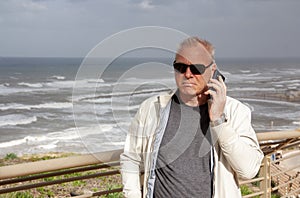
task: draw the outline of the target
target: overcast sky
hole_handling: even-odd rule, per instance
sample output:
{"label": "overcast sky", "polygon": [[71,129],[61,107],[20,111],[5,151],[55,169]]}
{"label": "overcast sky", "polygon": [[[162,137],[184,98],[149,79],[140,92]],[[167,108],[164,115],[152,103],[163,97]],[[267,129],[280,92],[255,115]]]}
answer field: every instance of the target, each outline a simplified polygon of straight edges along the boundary
{"label": "overcast sky", "polygon": [[300,0],[191,0],[187,1],[179,0],[0,0],[0,56],[9,56],[78,57],[84,57],[95,46],[101,41],[111,35],[123,30],[140,26],[162,26],[177,29],[187,34],[200,36],[210,41],[216,46],[216,57],[300,57]]}

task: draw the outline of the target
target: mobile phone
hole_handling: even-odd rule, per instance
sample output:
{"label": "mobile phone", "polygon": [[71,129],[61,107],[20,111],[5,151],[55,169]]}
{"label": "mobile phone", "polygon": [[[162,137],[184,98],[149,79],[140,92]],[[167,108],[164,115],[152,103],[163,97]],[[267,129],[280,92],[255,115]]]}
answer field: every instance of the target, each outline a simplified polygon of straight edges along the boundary
{"label": "mobile phone", "polygon": [[225,77],[221,74],[219,70],[216,69],[212,77],[213,79],[217,79],[218,81],[219,76],[221,76],[223,80],[224,81],[225,81]]}
{"label": "mobile phone", "polygon": [[[216,69],[214,72],[214,75],[213,73],[212,79],[216,79],[219,80],[219,76],[223,77],[222,78],[224,82],[225,81],[225,77],[221,74],[219,70]],[[215,89],[211,87],[209,89],[214,91]],[[210,99],[212,99],[212,96],[210,96]]]}

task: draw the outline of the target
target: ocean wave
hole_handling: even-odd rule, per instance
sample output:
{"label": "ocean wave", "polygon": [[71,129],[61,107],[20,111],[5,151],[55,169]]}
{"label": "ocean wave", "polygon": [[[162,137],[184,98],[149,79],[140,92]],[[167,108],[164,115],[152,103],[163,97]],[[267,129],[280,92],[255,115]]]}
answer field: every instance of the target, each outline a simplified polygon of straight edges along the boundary
{"label": "ocean wave", "polygon": [[115,111],[127,111],[136,110],[138,109],[140,105],[114,105],[113,103],[112,108],[112,110]]}
{"label": "ocean wave", "polygon": [[83,145],[84,143],[85,139],[92,135],[102,134],[105,133],[107,137],[105,138],[109,138],[109,135],[111,131],[115,131],[118,126],[117,124],[98,124],[98,125],[82,127],[71,128],[63,130],[64,131],[53,132],[43,135],[39,136],[29,135],[22,138],[9,141],[0,143],[0,148],[4,148],[17,146],[24,145],[37,146],[44,149],[50,149],[55,147],[58,143],[80,141]]}
{"label": "ocean wave", "polygon": [[244,76],[251,77],[260,76],[262,74],[260,73],[253,73],[251,74],[247,74]]}
{"label": "ocean wave", "polygon": [[243,98],[239,98],[239,100],[243,101],[254,102],[269,103],[273,104],[277,104],[281,106],[299,107],[300,107],[300,104],[292,102],[282,101],[271,100],[259,99]]}
{"label": "ocean wave", "polygon": [[112,98],[107,97],[103,98],[98,98],[92,97],[90,98],[81,98],[80,100],[85,102],[97,104],[97,103],[99,104],[108,103],[112,102]]}
{"label": "ocean wave", "polygon": [[37,117],[35,116],[33,116],[29,117],[24,115],[12,114],[13,115],[9,115],[1,116],[0,119],[0,127],[5,126],[9,126],[24,125],[32,123],[37,121]]}
{"label": "ocean wave", "polygon": [[29,135],[23,138],[9,141],[7,142],[0,143],[0,148],[2,148],[16,146],[24,144],[29,145],[37,145],[45,148],[45,145],[53,145],[63,140],[68,140],[79,139],[80,137],[77,132],[77,129],[75,128],[70,128],[72,129],[67,129],[61,132],[54,132],[44,135],[39,136],[35,136]]}
{"label": "ocean wave", "polygon": [[8,83],[2,83],[4,84],[0,84],[0,87],[7,87],[7,88],[11,85]]}
{"label": "ocean wave", "polygon": [[82,80],[78,80],[72,81],[74,80],[66,81],[57,81],[49,82],[45,83],[45,86],[49,87],[58,88],[94,88],[101,87],[112,86],[112,84],[110,83],[106,83],[101,79],[86,79]]}
{"label": "ocean wave", "polygon": [[240,70],[241,73],[250,73],[252,71],[250,70]]}
{"label": "ocean wave", "polygon": [[41,92],[54,91],[58,89],[50,88],[52,87],[46,88],[44,83],[29,83],[21,82],[16,85],[18,86],[12,86],[12,85],[8,83],[2,84],[0,84],[0,95],[6,95],[22,93],[36,92],[41,91]]}
{"label": "ocean wave", "polygon": [[35,148],[41,149],[48,150],[56,148],[58,143],[60,142],[57,140],[52,142],[51,142],[47,144],[39,145]]}
{"label": "ocean wave", "polygon": [[48,103],[33,105],[27,105],[15,103],[1,104],[0,105],[0,110],[4,111],[7,110],[13,109],[18,110],[23,110],[40,109],[57,109],[66,108],[70,108],[74,105],[72,103],[66,102],[60,102],[62,103],[56,102],[52,102],[54,103]]}
{"label": "ocean wave", "polygon": [[8,147],[17,146],[23,144],[38,144],[36,143],[41,142],[47,140],[47,137],[45,136],[27,136],[21,139],[18,139],[6,142],[0,143],[0,148],[4,148]]}
{"label": "ocean wave", "polygon": [[175,83],[173,75],[172,77],[158,78],[152,77],[154,78],[139,78],[135,77],[121,78],[117,79],[117,81],[113,83],[115,83],[115,85],[121,84],[132,85],[139,85],[156,84],[166,84],[170,83],[173,84]]}
{"label": "ocean wave", "polygon": [[88,80],[87,82],[92,83],[102,83],[106,82],[102,79],[90,79],[92,80]]}
{"label": "ocean wave", "polygon": [[151,79],[145,81],[145,79],[133,78],[129,78],[121,81],[113,82],[106,82],[102,79],[94,79],[70,80],[62,80],[66,78],[63,76],[53,76],[53,78],[58,79],[50,82],[39,82],[35,83],[25,82],[20,82],[16,84],[19,85],[15,87],[8,84],[0,84],[0,95],[6,95],[19,93],[40,91],[44,92],[55,91],[61,89],[74,89],[78,91],[84,91],[91,90],[108,87],[128,86],[129,87],[140,85],[155,84],[159,84],[163,85],[167,87],[174,86],[174,79]]}
{"label": "ocean wave", "polygon": [[300,126],[300,121],[294,121],[292,122],[295,126],[296,125]]}
{"label": "ocean wave", "polygon": [[148,94],[162,92],[170,91],[172,89],[166,88],[159,88],[155,89],[156,88],[152,89],[147,89],[136,91],[124,92],[120,92],[118,91],[109,93],[99,94],[97,96],[82,98],[81,101],[86,101],[86,100],[90,101],[94,99],[105,98],[119,97],[135,95],[144,94]]}
{"label": "ocean wave", "polygon": [[53,78],[59,80],[65,80],[67,78],[64,76],[59,76],[55,75],[50,78]]}
{"label": "ocean wave", "polygon": [[276,91],[276,89],[271,87],[272,88],[266,88],[250,87],[236,87],[234,88],[228,88],[228,91],[237,91],[235,92],[240,91],[255,91],[259,92],[266,91]]}
{"label": "ocean wave", "polygon": [[33,88],[39,88],[43,87],[43,84],[41,83],[29,83],[21,82],[19,83],[18,84],[18,85],[23,86],[25,86]]}

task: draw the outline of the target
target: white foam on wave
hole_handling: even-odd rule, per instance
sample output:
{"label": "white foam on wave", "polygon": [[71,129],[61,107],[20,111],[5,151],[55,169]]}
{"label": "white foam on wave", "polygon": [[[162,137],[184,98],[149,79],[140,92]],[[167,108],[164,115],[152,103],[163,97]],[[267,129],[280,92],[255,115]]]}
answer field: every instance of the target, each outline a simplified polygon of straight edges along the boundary
{"label": "white foam on wave", "polygon": [[296,125],[300,126],[300,121],[294,121],[292,122],[295,126]]}
{"label": "white foam on wave", "polygon": [[259,99],[243,98],[238,98],[242,101],[258,102],[265,103],[277,104],[281,106],[287,106],[296,107],[300,107],[300,104],[292,102],[282,101],[269,100]]}
{"label": "white foam on wave", "polygon": [[9,126],[24,125],[32,123],[37,121],[37,117],[35,116],[30,116],[30,117],[23,115],[16,114],[12,114],[10,115],[0,116],[0,127],[5,126]]}
{"label": "white foam on wave", "polygon": [[6,86],[5,84],[1,84],[0,87],[0,95],[6,95],[22,92],[30,92],[33,90],[31,89],[25,88],[19,89],[21,88],[15,88]]}
{"label": "white foam on wave", "polygon": [[271,87],[272,88],[265,88],[249,87],[237,87],[233,88],[228,88],[228,91],[256,91],[260,92],[265,91],[276,91],[276,89]]}
{"label": "white foam on wave", "polygon": [[253,73],[251,74],[246,74],[246,76],[251,77],[260,76],[262,74],[260,73]]}
{"label": "white foam on wave", "polygon": [[44,136],[27,136],[21,139],[14,140],[6,142],[0,143],[0,148],[4,148],[8,147],[17,146],[22,144],[31,145],[36,145],[41,143],[39,142],[42,142],[48,139],[47,138],[44,134]]}
{"label": "white foam on wave", "polygon": [[140,105],[117,105],[119,104],[115,105],[114,104],[112,105],[112,109],[115,113],[115,111],[129,111],[136,110],[138,109]]}
{"label": "white foam on wave", "polygon": [[78,80],[62,81],[56,81],[44,83],[44,85],[48,87],[59,88],[90,88],[105,87],[113,85],[110,83],[105,83],[104,80],[100,79],[84,79],[80,80],[76,79]]}
{"label": "white foam on wave", "polygon": [[5,84],[0,84],[0,86],[5,87],[9,87],[11,85],[8,83],[3,83]]}
{"label": "white foam on wave", "polygon": [[141,94],[145,94],[149,93],[150,94],[160,92],[165,92],[171,90],[168,88],[154,88],[152,89],[134,90],[125,91],[113,90],[112,92],[108,93],[99,94],[95,96],[91,97],[83,98],[80,100],[86,101],[90,101],[90,102],[96,99],[96,100],[100,98],[108,98],[110,101],[112,97],[123,97],[128,96]]}
{"label": "white foam on wave", "polygon": [[51,78],[59,80],[65,80],[67,78],[65,76],[61,76],[55,75],[51,77]]}
{"label": "white foam on wave", "polygon": [[143,78],[129,77],[131,78],[121,79],[115,83],[117,84],[136,85],[134,86],[139,85],[156,84],[162,84],[173,85],[175,82],[173,77],[171,78],[158,78],[160,79],[155,78],[147,79]]}
{"label": "white foam on wave", "polygon": [[56,109],[67,108],[71,108],[73,106],[72,103],[68,102],[60,102],[62,103],[56,102],[51,102],[53,103],[48,103],[33,105],[27,105],[15,103],[1,104],[0,105],[0,110],[4,111],[7,110],[13,109],[18,110],[23,110],[40,109]]}
{"label": "white foam on wave", "polygon": [[38,136],[34,136],[30,135],[25,137],[21,139],[14,140],[6,142],[0,143],[0,148],[10,147],[25,144],[29,146],[37,145],[41,146],[45,148],[45,145],[52,145],[53,148],[55,143],[56,145],[59,141],[64,140],[78,139],[79,137],[75,128],[71,128],[73,129],[68,129],[61,132],[55,132],[44,135]]}
{"label": "white foam on wave", "polygon": [[42,145],[38,145],[37,148],[40,149],[48,150],[56,148],[58,143],[60,142],[57,140],[52,142],[51,142],[47,144]]}
{"label": "white foam on wave", "polygon": [[240,70],[241,73],[250,73],[252,71],[248,70]]}
{"label": "white foam on wave", "polygon": [[43,84],[41,83],[29,83],[21,82],[19,83],[18,84],[18,85],[23,86],[25,86],[33,88],[39,88],[43,87]]}
{"label": "white foam on wave", "polygon": [[102,79],[91,79],[86,82],[93,83],[102,83],[106,82]]}
{"label": "white foam on wave", "polygon": [[98,104],[109,103],[112,101],[112,98],[98,98],[96,99],[84,99],[85,102]]}
{"label": "white foam on wave", "polygon": [[43,146],[44,145],[55,145],[61,142],[79,141],[78,140],[84,141],[84,138],[88,136],[93,135],[108,133],[115,130],[118,125],[116,124],[97,124],[97,125],[81,127],[71,128],[66,129],[62,131],[48,133],[48,134],[38,136],[30,135],[27,136],[23,138],[0,143],[0,148],[4,148],[9,147],[25,144],[29,146],[39,145]]}

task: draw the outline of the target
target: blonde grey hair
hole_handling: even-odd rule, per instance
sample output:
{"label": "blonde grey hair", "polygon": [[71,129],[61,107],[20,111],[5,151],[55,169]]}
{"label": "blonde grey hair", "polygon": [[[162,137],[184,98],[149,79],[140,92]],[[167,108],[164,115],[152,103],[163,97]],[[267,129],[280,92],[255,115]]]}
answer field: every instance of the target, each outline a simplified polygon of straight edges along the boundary
{"label": "blonde grey hair", "polygon": [[206,49],[211,56],[214,61],[215,57],[215,49],[213,45],[208,41],[203,39],[201,39],[197,37],[190,37],[184,40],[180,43],[179,48],[180,49],[187,47],[194,47],[200,44]]}

